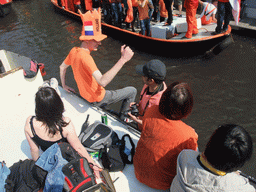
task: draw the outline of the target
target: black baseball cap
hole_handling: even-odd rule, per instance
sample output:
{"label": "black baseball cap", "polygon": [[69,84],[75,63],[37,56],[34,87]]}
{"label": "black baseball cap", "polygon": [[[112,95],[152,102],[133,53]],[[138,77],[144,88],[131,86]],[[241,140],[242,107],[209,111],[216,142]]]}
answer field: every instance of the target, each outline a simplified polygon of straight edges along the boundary
{"label": "black baseball cap", "polygon": [[165,64],[161,61],[156,59],[150,61],[144,65],[137,65],[136,68],[136,72],[141,75],[150,78],[158,80],[165,80],[166,74],[166,68]]}

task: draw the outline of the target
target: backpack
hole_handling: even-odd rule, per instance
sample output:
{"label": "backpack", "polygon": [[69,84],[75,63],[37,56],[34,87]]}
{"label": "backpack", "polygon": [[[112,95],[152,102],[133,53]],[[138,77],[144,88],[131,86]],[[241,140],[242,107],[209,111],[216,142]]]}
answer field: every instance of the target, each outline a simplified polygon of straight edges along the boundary
{"label": "backpack", "polygon": [[[82,127],[81,132],[79,136],[79,139],[83,145],[87,150],[91,154],[97,151],[97,159],[100,160],[104,168],[109,170],[110,172],[123,170],[126,164],[132,164],[132,160],[130,162],[128,159],[130,153],[133,160],[133,158],[135,151],[135,146],[132,140],[128,134],[124,135],[121,140],[119,138],[116,132],[112,130],[112,128],[100,122],[96,122],[88,126],[88,115],[86,120]],[[125,138],[128,137],[130,141],[132,148],[130,152],[126,147]]]}
{"label": "backpack", "polygon": [[58,144],[60,148],[61,152],[63,158],[69,162],[72,160],[77,159],[81,157],[75,149],[67,142],[59,142]]}
{"label": "backpack", "polygon": [[[110,172],[121,171],[123,170],[126,164],[132,164],[133,162],[133,157],[135,153],[135,146],[130,136],[131,135],[126,134],[122,136],[121,140],[117,141],[117,142],[112,144],[110,147],[104,146],[104,148],[100,150],[100,159],[104,168],[109,170]],[[130,151],[126,146],[126,142],[125,140],[126,136],[129,140],[132,148],[131,149]],[[116,133],[111,137],[118,137]],[[131,160],[129,160],[129,156],[131,155]]]}
{"label": "backpack", "polygon": [[63,166],[62,171],[63,172],[65,176],[64,183],[64,187],[63,187],[65,191],[74,191],[81,192],[86,189],[95,185],[96,184],[95,179],[95,177],[93,171],[88,162],[86,158],[80,157],[82,158],[77,158],[70,161],[70,162]]}
{"label": "backpack", "polygon": [[115,188],[112,180],[107,170],[102,170],[100,173],[102,181],[102,183],[96,184],[93,170],[88,162],[86,158],[80,157],[82,158],[77,158],[72,160],[62,168],[62,171],[65,175],[63,191],[68,192],[115,192]]}
{"label": "backpack", "polygon": [[12,191],[19,192],[36,192],[41,188],[43,188],[44,184],[47,174],[47,172],[42,169],[36,165],[35,166],[35,161],[29,159],[23,160],[25,161],[20,160],[20,161],[13,164],[10,168],[10,173],[7,178],[5,188],[6,192],[14,192]]}
{"label": "backpack", "polygon": [[[93,152],[98,151],[106,146],[110,147],[112,143],[112,139],[111,136],[113,132],[112,128],[100,122],[96,122],[88,126],[84,124],[82,128],[82,130],[79,136],[79,139],[88,152]],[[86,126],[88,127],[83,127]]]}

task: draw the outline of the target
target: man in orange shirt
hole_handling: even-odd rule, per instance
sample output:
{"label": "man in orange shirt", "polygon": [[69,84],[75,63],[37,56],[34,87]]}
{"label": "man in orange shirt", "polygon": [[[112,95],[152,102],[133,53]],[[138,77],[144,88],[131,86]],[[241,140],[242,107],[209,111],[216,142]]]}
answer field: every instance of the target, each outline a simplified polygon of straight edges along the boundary
{"label": "man in orange shirt", "polygon": [[193,97],[189,87],[186,83],[175,82],[168,86],[166,90],[162,95],[159,105],[154,105],[146,110],[146,112],[143,118],[143,123],[141,135],[137,145],[135,155],[133,160],[136,178],[141,182],[152,188],[166,190],[170,188],[173,179],[176,174],[177,156],[184,149],[188,149],[197,150],[198,144],[197,145],[198,136],[192,127],[185,124],[181,119],[186,117],[191,113],[193,105]]}
{"label": "man in orange shirt", "polygon": [[132,58],[134,54],[132,50],[124,45],[121,48],[121,57],[117,63],[108,71],[104,74],[101,73],[97,67],[91,55],[90,56],[91,51],[97,51],[98,46],[101,45],[101,41],[107,37],[107,36],[101,33],[101,21],[100,10],[94,10],[93,12],[89,11],[84,14],[80,14],[83,24],[82,36],[81,34],[80,38],[82,42],[80,47],[74,47],[70,52],[64,61],[60,66],[60,77],[63,88],[67,91],[73,91],[75,90],[66,85],[65,77],[67,68],[71,66],[73,71],[75,80],[77,84],[81,96],[89,102],[101,107],[123,100],[121,108],[120,113],[129,109],[129,104],[134,101],[137,93],[137,90],[133,87],[125,87],[125,88],[113,91],[105,90],[104,86],[107,86],[121,69],[125,63],[126,63]]}

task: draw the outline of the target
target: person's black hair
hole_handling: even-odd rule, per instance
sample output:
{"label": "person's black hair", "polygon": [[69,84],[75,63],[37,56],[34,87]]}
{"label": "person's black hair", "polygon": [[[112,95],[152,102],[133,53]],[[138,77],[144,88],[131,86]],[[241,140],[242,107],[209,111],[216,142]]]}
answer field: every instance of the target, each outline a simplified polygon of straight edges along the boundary
{"label": "person's black hair", "polygon": [[193,96],[191,91],[190,88],[187,83],[175,82],[170,85],[169,85],[165,91],[162,95],[159,104],[159,112],[167,118],[173,120],[179,120],[186,117],[191,113],[193,106]]}
{"label": "person's black hair", "polygon": [[156,84],[160,85],[160,84],[164,82],[165,80],[154,79],[155,78],[147,77],[146,75],[147,80],[149,80],[153,79]]}
{"label": "person's black hair", "polygon": [[252,139],[248,132],[242,127],[234,124],[224,124],[219,127],[213,134],[207,144],[204,153],[206,157],[208,162],[215,168],[222,171],[227,172],[232,172],[237,170],[242,167],[245,163],[247,161],[251,158],[253,149]]}
{"label": "person's black hair", "polygon": [[41,87],[36,94],[35,102],[36,104],[35,112],[37,120],[43,122],[43,124],[47,125],[49,132],[49,133],[54,135],[64,127],[68,125],[70,123],[65,122],[63,119],[64,106],[62,101],[60,97],[57,92],[53,88],[49,87]]}

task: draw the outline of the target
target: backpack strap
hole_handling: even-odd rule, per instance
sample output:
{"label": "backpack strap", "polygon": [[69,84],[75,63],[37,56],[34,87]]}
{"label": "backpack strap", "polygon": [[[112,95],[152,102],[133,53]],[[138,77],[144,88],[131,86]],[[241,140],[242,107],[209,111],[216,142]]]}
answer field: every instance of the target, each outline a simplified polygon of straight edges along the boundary
{"label": "backpack strap", "polygon": [[124,160],[126,164],[133,164],[133,159],[135,152],[135,145],[132,139],[129,134],[126,134],[122,136],[121,141],[123,148],[124,149],[120,150],[124,152],[125,150],[125,145],[126,147],[125,142],[125,141],[126,136],[129,140],[132,147],[131,150],[131,162],[128,158],[128,155]]}

